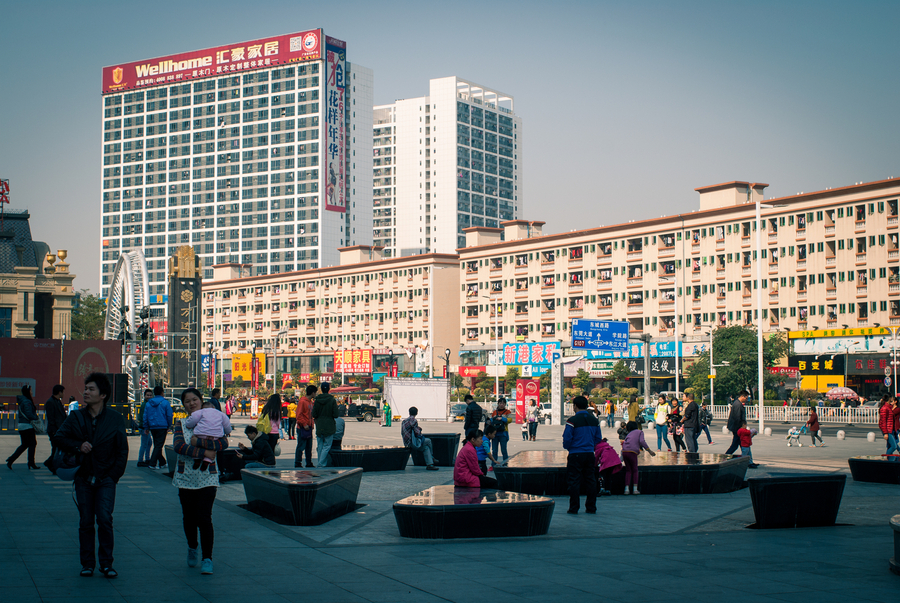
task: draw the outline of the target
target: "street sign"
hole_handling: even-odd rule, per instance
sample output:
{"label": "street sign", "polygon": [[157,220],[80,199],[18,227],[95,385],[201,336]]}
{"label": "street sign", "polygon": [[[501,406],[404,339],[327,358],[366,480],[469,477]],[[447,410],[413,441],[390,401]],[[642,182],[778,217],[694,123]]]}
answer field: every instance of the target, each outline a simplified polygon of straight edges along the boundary
{"label": "street sign", "polygon": [[891,368],[886,366],[884,369],[884,373],[886,377],[889,377],[891,374]]}
{"label": "street sign", "polygon": [[890,387],[892,383],[892,380],[890,376],[887,377],[885,377],[884,382],[884,383],[886,387]]}
{"label": "street sign", "polygon": [[708,377],[710,379],[715,379],[716,377],[716,375],[714,374],[709,374]]}
{"label": "street sign", "polygon": [[629,341],[628,342],[630,322],[624,321],[608,321],[577,319],[572,321],[572,347],[577,349],[592,350],[624,351],[628,349]]}

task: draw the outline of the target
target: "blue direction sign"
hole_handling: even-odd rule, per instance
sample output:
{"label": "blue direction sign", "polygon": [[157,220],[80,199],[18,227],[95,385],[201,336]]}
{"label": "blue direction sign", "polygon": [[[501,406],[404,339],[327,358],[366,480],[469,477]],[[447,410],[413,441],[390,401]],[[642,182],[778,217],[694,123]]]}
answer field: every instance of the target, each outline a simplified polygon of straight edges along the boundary
{"label": "blue direction sign", "polygon": [[572,347],[576,349],[593,350],[624,351],[628,349],[629,321],[607,321],[576,319],[572,325]]}

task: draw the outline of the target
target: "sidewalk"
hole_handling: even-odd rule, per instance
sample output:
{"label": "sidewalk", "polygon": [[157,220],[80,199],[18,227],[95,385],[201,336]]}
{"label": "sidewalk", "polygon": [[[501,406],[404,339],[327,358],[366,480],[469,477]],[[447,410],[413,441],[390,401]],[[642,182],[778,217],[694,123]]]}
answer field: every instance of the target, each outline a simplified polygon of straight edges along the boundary
{"label": "sidewalk", "polygon": [[[119,485],[115,512],[117,580],[109,581],[98,574],[89,579],[78,577],[77,514],[69,485],[44,470],[28,472],[20,458],[13,471],[0,468],[0,570],[5,578],[3,601],[254,602],[306,601],[329,602],[532,601],[739,601],[895,601],[900,579],[887,570],[893,542],[888,519],[900,511],[897,486],[847,482],[837,527],[766,531],[745,529],[754,519],[747,490],[718,495],[610,497],[600,499],[598,516],[565,514],[566,500],[559,497],[548,535],[534,538],[449,541],[418,541],[399,538],[391,510],[393,502],[432,485],[452,483],[452,468],[431,472],[410,465],[405,472],[363,474],[358,511],[313,528],[277,525],[239,507],[245,502],[240,482],[222,486],[214,511],[216,535],[214,576],[205,576],[188,567],[177,492],[168,476],[135,467],[138,439],[133,436],[129,468]],[[842,442],[827,437],[827,448],[787,448],[781,436],[756,440],[753,457],[764,466],[748,474],[822,471],[847,473],[847,456],[881,453],[884,446],[853,437]],[[386,444],[399,440],[399,429],[348,421],[345,443]],[[524,449],[558,449],[562,427],[541,426],[537,443],[511,439],[510,454]],[[5,460],[18,443],[17,436],[0,436],[0,452]],[[424,424],[426,433],[462,430],[458,424]],[[291,467],[294,442],[286,442],[278,465]],[[701,445],[701,451],[723,452],[728,442],[716,432],[717,445]],[[49,453],[46,438],[39,439],[38,462]]]}

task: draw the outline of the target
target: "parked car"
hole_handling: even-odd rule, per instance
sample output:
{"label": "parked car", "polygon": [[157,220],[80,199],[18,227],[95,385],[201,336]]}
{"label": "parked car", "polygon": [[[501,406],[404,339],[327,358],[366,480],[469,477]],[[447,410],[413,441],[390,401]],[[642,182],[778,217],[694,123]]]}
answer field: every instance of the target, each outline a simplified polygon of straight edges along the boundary
{"label": "parked car", "polygon": [[377,406],[365,403],[358,403],[350,406],[348,410],[348,417],[355,418],[360,422],[364,421],[367,422],[372,422],[377,415],[378,417],[378,408]]}
{"label": "parked car", "polygon": [[465,414],[467,405],[463,403],[456,403],[451,405],[450,410],[449,417],[451,421],[465,421]]}

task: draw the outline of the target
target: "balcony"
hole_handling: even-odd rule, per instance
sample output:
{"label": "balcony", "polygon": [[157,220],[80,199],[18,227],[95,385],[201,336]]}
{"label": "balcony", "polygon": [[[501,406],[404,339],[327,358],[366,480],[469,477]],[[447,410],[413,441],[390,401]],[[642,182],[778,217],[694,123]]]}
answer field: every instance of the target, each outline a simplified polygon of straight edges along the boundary
{"label": "balcony", "polygon": [[555,318],[555,310],[542,310],[541,314],[541,318],[544,320],[551,320]]}
{"label": "balcony", "polygon": [[900,283],[891,283],[888,285],[888,289],[889,295],[895,295],[900,294]]}
{"label": "balcony", "polygon": [[568,288],[569,292],[582,292],[583,290],[583,283],[579,282],[580,283],[569,283]]}
{"label": "balcony", "polygon": [[798,228],[795,235],[797,240],[805,240],[806,236],[806,229],[804,228]]}
{"label": "balcony", "polygon": [[831,301],[835,300],[836,298],[836,288],[834,287],[828,287],[830,288],[826,288],[826,300]]}
{"label": "balcony", "polygon": [[632,278],[628,278],[627,283],[627,287],[638,287],[642,286],[643,282],[643,281],[642,277],[634,277]]}
{"label": "balcony", "polygon": [[633,251],[627,253],[627,261],[640,261],[642,258],[642,251]]}
{"label": "balcony", "polygon": [[716,278],[719,279],[724,279],[726,274],[726,270],[723,268],[719,268],[718,270],[717,268]]}
{"label": "balcony", "polygon": [[797,263],[797,270],[806,270],[807,262],[806,260],[798,260]]}
{"label": "balcony", "polygon": [[836,265],[836,257],[832,256],[833,257],[826,257],[825,262],[827,267],[828,266],[832,266]]}
{"label": "balcony", "polygon": [[527,321],[528,319],[528,312],[526,311],[524,312],[517,312],[513,318],[517,321]]}
{"label": "balcony", "polygon": [[751,266],[747,265],[743,265],[745,266],[742,266],[742,276],[750,276],[751,274]]}
{"label": "balcony", "polygon": [[863,297],[867,296],[867,286],[859,286],[857,287],[857,291],[856,293],[857,297]]}
{"label": "balcony", "polygon": [[896,216],[888,216],[887,219],[887,224],[888,228],[897,228],[898,224],[898,217]]}
{"label": "balcony", "polygon": [[894,326],[899,325],[900,325],[900,317],[893,316],[891,317],[890,318],[890,325]]}
{"label": "balcony", "polygon": [[773,232],[775,233],[769,233],[768,237],[768,241],[769,243],[773,243],[777,242],[778,238],[777,232]]}
{"label": "balcony", "polygon": [[856,256],[856,263],[859,264],[864,264],[866,261],[867,254],[865,253],[857,253]]}
{"label": "balcony", "polygon": [[855,228],[856,232],[861,232],[865,230],[865,224],[866,224],[865,220],[857,220],[855,223]]}
{"label": "balcony", "polygon": [[825,229],[825,235],[828,236],[834,236],[835,232],[835,226],[833,225],[826,225],[824,231]]}
{"label": "balcony", "polygon": [[805,301],[807,298],[807,291],[808,290],[804,289],[802,290],[798,290],[797,295],[798,301]]}
{"label": "balcony", "polygon": [[900,256],[900,250],[889,250],[888,253],[888,261],[897,261]]}
{"label": "balcony", "polygon": [[569,309],[569,315],[572,316],[578,317],[583,316],[583,308],[571,307]]}
{"label": "balcony", "polygon": [[774,304],[778,303],[779,299],[779,295],[778,292],[774,292],[769,294],[769,302],[770,304]]}

